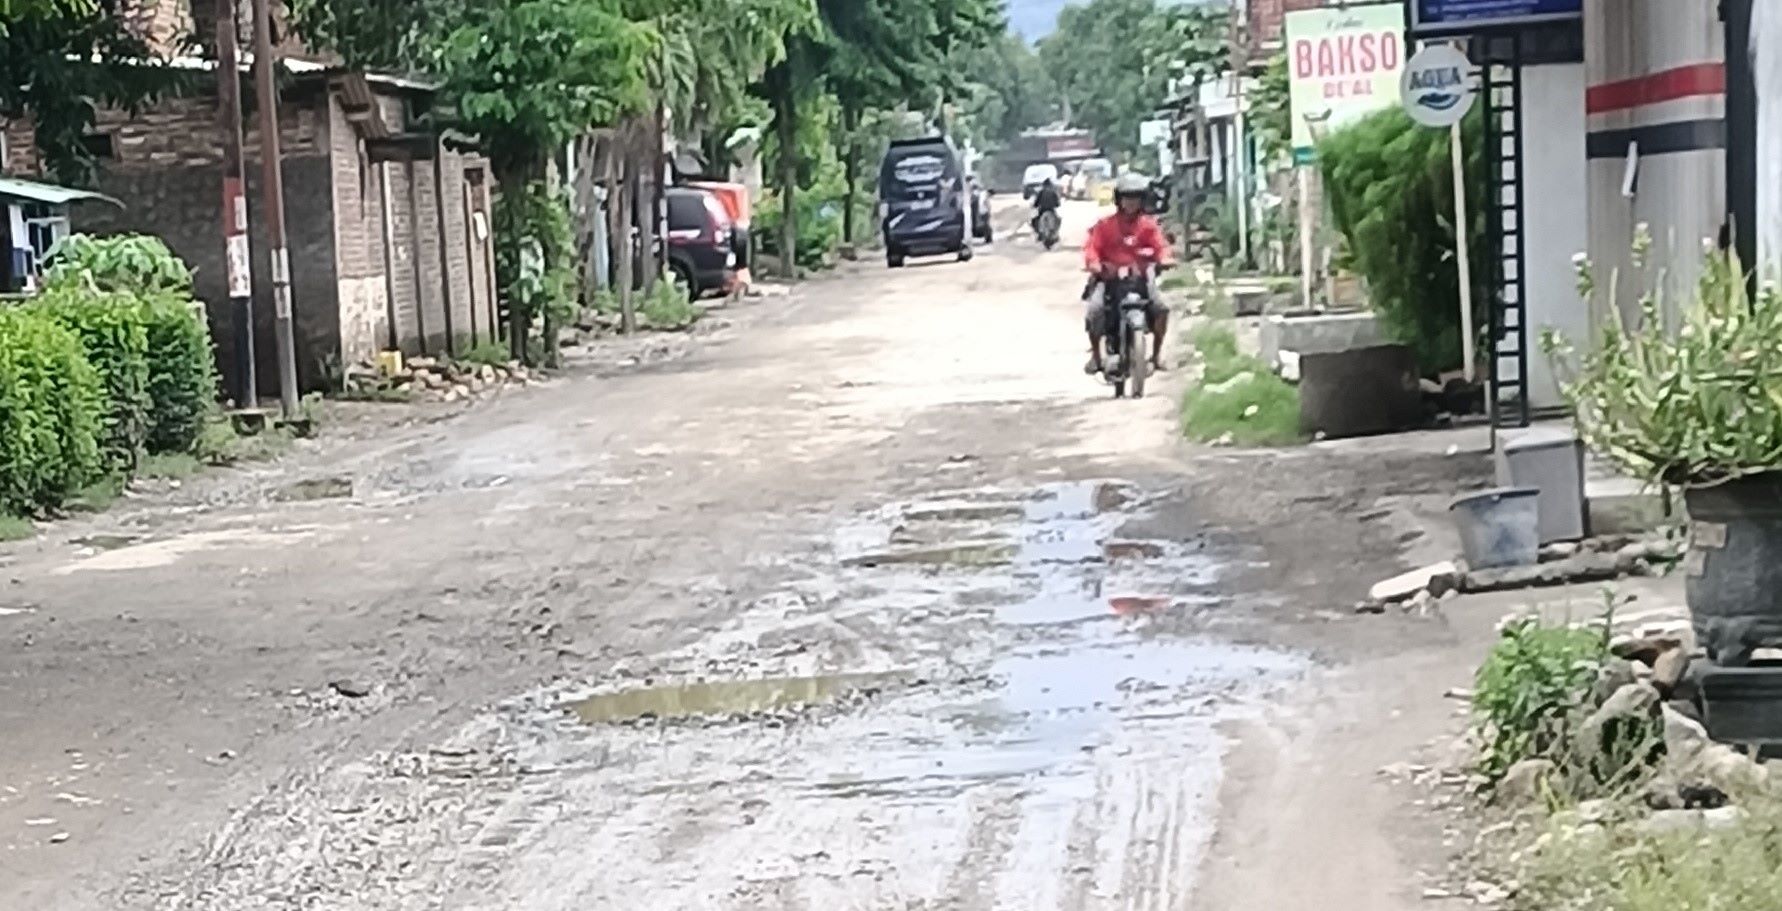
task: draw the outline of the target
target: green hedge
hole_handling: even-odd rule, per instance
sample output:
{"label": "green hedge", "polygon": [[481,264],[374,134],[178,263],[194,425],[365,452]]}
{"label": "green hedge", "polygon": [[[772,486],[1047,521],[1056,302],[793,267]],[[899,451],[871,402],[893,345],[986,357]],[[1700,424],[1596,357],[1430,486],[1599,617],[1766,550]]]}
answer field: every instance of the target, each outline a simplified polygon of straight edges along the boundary
{"label": "green hedge", "polygon": [[189,453],[195,450],[207,416],[214,410],[217,383],[209,334],[202,310],[191,298],[188,271],[157,239],[136,236],[116,238],[72,237],[56,254],[41,295],[26,304],[0,307],[0,515],[27,516],[54,509],[99,479],[128,477],[146,453]]}
{"label": "green hedge", "polygon": [[[1422,368],[1427,374],[1458,367],[1462,359],[1458,309],[1459,283],[1453,224],[1453,184],[1448,131],[1418,126],[1396,106],[1339,129],[1319,143],[1318,152],[1333,219],[1345,239],[1354,269],[1365,279],[1373,307],[1390,333],[1416,350]],[[1464,124],[1474,313],[1482,326],[1489,312],[1491,263],[1489,259],[1490,240],[1485,231],[1485,189],[1484,132],[1482,114],[1476,109]]]}
{"label": "green hedge", "polygon": [[143,305],[136,297],[124,293],[80,291],[66,286],[49,289],[30,305],[71,331],[80,339],[89,363],[98,373],[106,393],[106,408],[99,443],[106,469],[125,475],[133,471],[142,457],[149,432],[151,401],[149,393],[150,371],[149,348]]}
{"label": "green hedge", "polygon": [[149,368],[148,387],[150,406],[147,442],[149,451],[156,453],[193,453],[206,420],[216,406],[218,383],[211,337],[202,307],[189,299],[171,295],[159,295],[146,300],[142,306],[147,335]]}
{"label": "green hedge", "polygon": [[80,338],[37,307],[0,307],[0,513],[27,515],[56,506],[101,476],[103,470],[99,442],[106,411],[106,393],[100,376],[86,358]]}
{"label": "green hedge", "polygon": [[[191,272],[158,238],[142,235],[94,236],[74,235],[62,241],[53,252],[40,304],[58,312],[87,341],[89,358],[107,378],[114,405],[106,449],[111,452],[187,453],[193,451],[206,416],[214,409],[218,385],[212,345],[202,308],[191,297]],[[139,328],[145,374],[133,370]],[[121,330],[122,321],[138,328]]]}

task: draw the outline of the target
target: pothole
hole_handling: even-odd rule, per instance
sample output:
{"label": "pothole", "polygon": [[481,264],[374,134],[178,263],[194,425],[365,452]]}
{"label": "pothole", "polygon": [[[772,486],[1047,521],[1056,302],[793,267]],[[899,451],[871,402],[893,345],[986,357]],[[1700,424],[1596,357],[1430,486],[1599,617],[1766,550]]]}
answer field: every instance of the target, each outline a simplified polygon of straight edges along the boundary
{"label": "pothole", "polygon": [[811,710],[874,696],[895,680],[894,674],[845,674],[697,683],[633,689],[592,696],[566,705],[567,710],[587,724],[620,724],[649,721],[672,721],[711,717],[753,716]]}
{"label": "pothole", "polygon": [[274,492],[273,499],[283,502],[309,502],[332,499],[350,498],[354,492],[354,483],[352,477],[340,476],[304,479],[285,486]]}
{"label": "pothole", "polygon": [[128,547],[142,540],[142,536],[126,534],[97,534],[69,539],[69,543],[77,546],[90,548],[96,551],[111,551]]}

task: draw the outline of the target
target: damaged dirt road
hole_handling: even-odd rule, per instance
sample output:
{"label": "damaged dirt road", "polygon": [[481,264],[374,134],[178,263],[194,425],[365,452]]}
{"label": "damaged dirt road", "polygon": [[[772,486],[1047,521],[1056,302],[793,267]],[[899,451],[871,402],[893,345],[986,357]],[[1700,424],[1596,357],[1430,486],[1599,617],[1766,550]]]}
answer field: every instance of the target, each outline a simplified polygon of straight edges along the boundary
{"label": "damaged dirt road", "polygon": [[[453,418],[299,454],[279,466],[202,482],[0,554],[0,907],[42,909],[1142,909],[1318,907],[1340,911],[1416,906],[1408,867],[1422,859],[1371,772],[1412,742],[1379,730],[1401,711],[1361,684],[1440,654],[1444,630],[1403,618],[1356,621],[1347,606],[1398,558],[1418,496],[1443,494],[1479,466],[1423,456],[1330,448],[1263,454],[1190,450],[1177,440],[1172,396],[1118,403],[1081,375],[1077,257],[1017,238],[967,264],[848,270],[775,302],[743,306],[681,360],[624,371],[588,369]],[[1067,236],[1081,234],[1093,212],[1071,209]]]}

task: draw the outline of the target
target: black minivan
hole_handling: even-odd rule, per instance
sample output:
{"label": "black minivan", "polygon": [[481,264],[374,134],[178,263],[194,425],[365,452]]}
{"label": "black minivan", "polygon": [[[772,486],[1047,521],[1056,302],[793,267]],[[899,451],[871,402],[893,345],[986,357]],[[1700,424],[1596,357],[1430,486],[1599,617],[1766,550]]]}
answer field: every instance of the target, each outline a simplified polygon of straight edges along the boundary
{"label": "black minivan", "polygon": [[881,168],[879,191],[883,232],[888,266],[899,269],[909,256],[955,255],[963,262],[972,259],[970,215],[971,202],[959,153],[944,136],[894,141],[887,152]]}

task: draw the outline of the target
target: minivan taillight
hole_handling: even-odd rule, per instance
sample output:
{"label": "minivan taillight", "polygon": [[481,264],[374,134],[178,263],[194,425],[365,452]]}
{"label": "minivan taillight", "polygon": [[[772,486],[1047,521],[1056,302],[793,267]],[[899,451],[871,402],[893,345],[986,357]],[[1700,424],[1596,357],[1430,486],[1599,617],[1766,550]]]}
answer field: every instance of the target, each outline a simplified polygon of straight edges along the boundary
{"label": "minivan taillight", "polygon": [[709,241],[716,245],[729,246],[733,239],[732,223],[728,213],[716,197],[708,194],[704,198],[704,208],[706,215],[706,229],[709,233]]}

